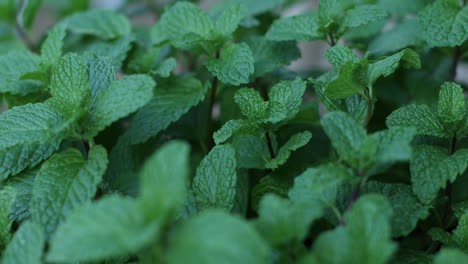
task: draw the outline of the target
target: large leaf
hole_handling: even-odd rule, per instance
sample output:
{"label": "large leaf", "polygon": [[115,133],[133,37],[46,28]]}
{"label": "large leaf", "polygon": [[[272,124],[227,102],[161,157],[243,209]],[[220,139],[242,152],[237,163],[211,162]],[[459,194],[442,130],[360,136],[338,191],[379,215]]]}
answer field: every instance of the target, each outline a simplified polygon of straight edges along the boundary
{"label": "large leaf", "polygon": [[29,264],[41,264],[42,262],[41,258],[43,250],[45,243],[45,236],[42,230],[41,226],[33,222],[28,221],[23,223],[20,227],[16,232],[8,246],[3,253],[2,259],[1,263],[6,264],[28,263]]}

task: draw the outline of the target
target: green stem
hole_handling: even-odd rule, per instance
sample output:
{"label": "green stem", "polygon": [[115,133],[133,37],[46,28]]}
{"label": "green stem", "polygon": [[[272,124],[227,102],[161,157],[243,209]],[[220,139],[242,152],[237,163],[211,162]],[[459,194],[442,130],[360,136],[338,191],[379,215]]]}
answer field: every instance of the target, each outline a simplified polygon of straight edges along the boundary
{"label": "green stem", "polygon": [[23,19],[24,13],[27,3],[28,0],[20,0],[20,9],[17,15],[16,14],[15,25],[15,29],[23,42],[31,51],[35,52],[37,51],[34,43],[29,37],[24,27],[23,23]]}
{"label": "green stem", "polygon": [[365,96],[367,103],[367,111],[366,118],[363,123],[363,127],[367,127],[367,126],[372,118],[373,116],[374,110],[374,106],[372,97],[369,94],[369,93],[366,88],[365,92]]}
{"label": "green stem", "polygon": [[274,159],[276,156],[272,143],[271,137],[270,136],[270,132],[268,131],[266,131],[265,134],[266,141],[270,155],[271,159]]}
{"label": "green stem", "polygon": [[[213,127],[214,127],[212,118],[213,116],[213,111],[216,98],[217,89],[219,81],[217,77],[215,75],[212,81],[209,103],[207,117],[207,133],[206,144],[208,148],[208,150],[212,148],[214,146],[214,142],[212,138],[213,131]],[[220,55],[219,51],[215,53],[215,58],[218,59]]]}
{"label": "green stem", "polygon": [[330,46],[333,47],[336,45],[336,41],[334,36],[333,33],[329,33],[328,35],[330,43]]}

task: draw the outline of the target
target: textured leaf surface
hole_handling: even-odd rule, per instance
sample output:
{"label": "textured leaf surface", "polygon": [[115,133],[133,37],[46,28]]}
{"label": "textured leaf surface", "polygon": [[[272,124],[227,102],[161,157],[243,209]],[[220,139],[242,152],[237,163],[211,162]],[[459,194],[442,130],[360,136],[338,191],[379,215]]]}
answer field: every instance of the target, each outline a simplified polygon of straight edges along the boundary
{"label": "textured leaf surface", "polygon": [[368,63],[365,59],[358,62],[348,61],[340,68],[338,76],[328,83],[325,88],[325,93],[326,95],[336,99],[342,99],[357,94],[364,95],[364,90],[367,84],[368,67]]}
{"label": "textured leaf surface", "polygon": [[417,197],[413,194],[410,186],[403,184],[392,184],[382,183],[375,181],[371,181],[365,185],[364,192],[375,193],[381,194],[387,197],[390,202],[393,212],[391,220],[392,232],[392,236],[395,237],[405,236],[414,230],[419,220],[425,219],[429,214],[429,206],[421,204],[417,199]]}
{"label": "textured leaf surface", "polygon": [[459,250],[455,249],[448,248],[444,248],[435,256],[434,263],[435,264],[440,264],[457,263],[461,263],[468,262],[468,255]]}
{"label": "textured leaf surface", "polygon": [[355,53],[349,48],[340,44],[338,44],[328,49],[325,55],[330,63],[331,64],[338,70],[342,68],[347,62],[357,62],[360,60],[359,59]]}
{"label": "textured leaf surface", "polygon": [[419,14],[419,22],[421,26],[423,35],[424,38],[429,45],[433,47],[453,47],[461,44],[467,40],[468,36],[468,6],[462,9],[461,9],[458,1],[437,0],[432,4],[423,9]]}
{"label": "textured leaf surface", "polygon": [[401,126],[409,127],[408,126],[417,128],[417,133],[423,135],[429,135],[441,137],[451,137],[451,135],[448,135],[440,121],[438,117],[425,105],[407,105],[409,106],[402,107],[396,110],[390,115],[387,118],[386,123],[388,127]]}
{"label": "textured leaf surface", "polygon": [[5,183],[5,188],[10,188],[16,192],[16,198],[13,205],[11,209],[11,214],[9,214],[10,219],[14,221],[22,221],[30,217],[30,204],[34,182],[38,169],[31,169],[23,172],[9,179]]}
{"label": "textured leaf surface", "polygon": [[204,208],[222,208],[229,211],[233,207],[236,190],[236,184],[237,180],[236,167],[235,150],[229,145],[218,145],[212,149],[209,153],[200,163],[197,169],[196,175],[193,181],[193,189],[198,201],[199,207]]}
{"label": "textured leaf surface", "polygon": [[391,232],[390,219],[392,212],[389,202],[383,196],[370,194],[365,195],[358,199],[351,209],[345,216],[346,225],[342,228],[341,226],[331,231],[327,231],[321,234],[314,243],[312,252],[315,256],[318,263],[355,263],[382,264],[388,261],[396,249],[396,245],[391,240]]}
{"label": "textured leaf surface", "polygon": [[268,264],[270,251],[268,246],[255,230],[248,224],[235,216],[231,216],[226,213],[214,210],[208,210],[189,220],[170,238],[170,245],[168,255],[168,262],[175,264],[189,263],[198,264],[237,263],[256,264]]}
{"label": "textured leaf surface", "polygon": [[242,19],[246,16],[248,12],[247,8],[243,5],[239,4],[234,4],[229,7],[220,15],[216,21],[214,29],[216,34],[230,38],[230,36],[237,28]]}
{"label": "textured leaf surface", "polygon": [[173,79],[166,83],[162,83],[158,85],[154,93],[154,97],[143,107],[136,113],[131,126],[125,136],[131,144],[143,143],[168,127],[172,123],[176,121],[190,109],[204,99],[208,87],[195,78],[185,77]]}
{"label": "textured leaf surface", "polygon": [[353,164],[357,164],[356,160],[359,156],[362,144],[367,136],[366,131],[357,122],[344,112],[331,112],[322,118],[321,123],[325,132],[329,137],[334,148],[343,159]]}
{"label": "textured leaf surface", "polygon": [[2,262],[4,264],[15,264],[19,263],[38,264],[42,263],[41,259],[43,250],[45,243],[45,236],[43,233],[41,226],[35,223],[29,221],[22,224],[13,237],[10,243],[3,253]]}
{"label": "textured leaf surface", "polygon": [[270,105],[268,121],[274,123],[278,123],[282,121],[286,121],[292,119],[299,112],[302,101],[303,96],[306,89],[306,82],[298,78],[294,79],[296,80],[290,81],[282,81],[275,85],[271,88],[268,94]]}
{"label": "textured leaf surface", "polygon": [[239,106],[242,112],[246,117],[254,122],[262,119],[266,116],[269,104],[268,102],[265,102],[259,92],[252,88],[241,88],[235,93],[234,100]]}
{"label": "textured leaf surface", "polygon": [[94,137],[102,130],[112,123],[134,112],[149,102],[153,94],[153,90],[155,83],[148,75],[131,75],[122,80],[111,83],[109,87],[101,92],[96,98],[93,104],[94,108],[92,110],[88,126],[89,128],[89,137]]}
{"label": "textured leaf surface", "polygon": [[421,34],[420,26],[417,19],[407,19],[390,30],[385,32],[378,36],[370,43],[369,47],[369,51],[376,54],[385,54],[398,51],[408,47],[412,47],[421,45],[424,41]]}
{"label": "textured leaf surface", "polygon": [[447,181],[453,182],[457,176],[463,174],[468,166],[468,149],[461,149],[449,157],[447,151],[438,147],[423,145],[416,148],[412,159],[410,168],[411,172],[411,179],[413,191],[420,200],[424,203],[429,203],[436,198],[439,190],[445,187]]}
{"label": "textured leaf surface", "polygon": [[12,213],[17,194],[17,192],[14,188],[8,187],[3,187],[0,191],[0,249],[3,250],[8,243],[11,237],[10,231],[12,223],[12,221],[10,218],[10,214]]}
{"label": "textured leaf surface", "polygon": [[59,24],[50,30],[47,37],[41,46],[41,55],[42,63],[48,66],[53,65],[59,59],[62,54],[62,50],[64,43],[64,39],[66,35],[66,27]]}
{"label": "textured leaf surface", "polygon": [[421,68],[421,64],[419,56],[416,52],[410,49],[406,49],[404,50],[384,59],[377,62],[369,65],[368,79],[368,83],[371,85],[378,79],[381,77],[386,77],[390,75],[397,69],[400,64],[407,68],[412,68],[417,69]]}
{"label": "textured leaf surface", "polygon": [[66,222],[60,226],[53,236],[50,245],[49,252],[46,259],[50,262],[81,262],[101,260],[112,257],[120,256],[135,252],[156,238],[159,230],[159,225],[156,223],[146,223],[142,214],[137,210],[138,204],[135,200],[114,195],[100,199],[95,203],[85,205],[77,209],[68,217]]}
{"label": "textured leaf surface", "polygon": [[213,138],[216,144],[220,144],[224,142],[233,136],[239,134],[260,134],[260,133],[257,128],[248,121],[246,120],[238,119],[240,120],[231,120],[227,122],[217,131],[213,134]]}
{"label": "textured leaf surface", "polygon": [[125,16],[114,11],[106,9],[92,9],[81,13],[76,13],[65,19],[63,23],[66,24],[67,28],[72,31],[79,34],[86,34],[107,40],[116,38],[130,34],[131,28],[131,24]]}
{"label": "textured leaf surface", "polygon": [[47,234],[52,234],[55,230],[77,206],[89,202],[94,195],[105,171],[107,164],[107,154],[105,149],[99,145],[90,149],[88,160],[84,160],[81,153],[76,149],[70,148],[63,152],[54,155],[44,163],[38,173],[34,184],[31,205],[31,213],[33,221],[40,224],[44,227]]}
{"label": "textured leaf surface", "polygon": [[187,192],[186,188],[188,180],[189,168],[189,145],[180,141],[173,141],[164,145],[155,152],[145,163],[141,172],[141,178],[139,199],[141,204],[142,211],[151,218],[159,217],[173,214],[181,208],[185,201]]}
{"label": "textured leaf surface", "polygon": [[449,83],[447,82],[441,86],[439,97],[438,112],[439,117],[445,122],[451,122],[458,121],[465,118],[466,111],[465,101],[462,87],[455,83]]}
{"label": "textured leaf surface", "polygon": [[236,156],[237,164],[238,168],[250,168],[263,169],[265,168],[265,164],[270,158],[270,154],[266,143],[261,136],[245,134],[234,136],[232,141],[232,145],[236,151]]}
{"label": "textured leaf surface", "polygon": [[323,33],[319,31],[319,27],[318,20],[316,14],[304,14],[290,17],[282,18],[275,20],[265,36],[269,39],[276,41],[285,41],[289,40],[302,41],[309,41],[316,40],[324,38]]}
{"label": "textured leaf surface", "polygon": [[352,28],[368,24],[372,22],[384,19],[387,15],[386,11],[375,5],[361,5],[349,10],[346,14],[345,19],[343,23],[343,27],[348,28]]}
{"label": "textured leaf surface", "polygon": [[208,70],[221,81],[228,84],[237,85],[244,84],[249,82],[249,77],[254,71],[254,61],[252,53],[246,43],[241,43],[239,44],[233,44],[221,50],[220,57],[219,59],[210,59],[205,62],[205,64]]}
{"label": "textured leaf surface", "polygon": [[311,132],[306,131],[305,132],[299,133],[292,136],[280,149],[276,157],[273,159],[266,163],[265,167],[270,169],[274,169],[277,168],[285,163],[288,159],[291,154],[291,152],[296,150],[306,145],[310,140],[312,136]]}
{"label": "textured leaf surface", "polygon": [[37,71],[41,62],[40,57],[33,53],[28,51],[13,51],[8,53],[0,55],[0,78],[6,80],[17,80],[24,74],[31,72]]}

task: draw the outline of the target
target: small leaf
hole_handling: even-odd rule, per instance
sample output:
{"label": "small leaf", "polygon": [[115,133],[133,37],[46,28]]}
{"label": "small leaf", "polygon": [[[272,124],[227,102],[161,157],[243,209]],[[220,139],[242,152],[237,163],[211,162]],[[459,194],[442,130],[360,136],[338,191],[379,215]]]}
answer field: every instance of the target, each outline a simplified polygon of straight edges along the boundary
{"label": "small leaf", "polygon": [[464,96],[462,87],[455,83],[447,83],[442,84],[439,96],[438,113],[443,122],[452,122],[459,121],[465,118],[466,113],[466,109]]}
{"label": "small leaf", "polygon": [[338,44],[328,49],[325,55],[330,63],[331,64],[338,70],[340,70],[345,64],[349,62],[353,62],[355,63],[359,62],[359,59],[355,53],[349,48],[340,44]]}
{"label": "small leaf", "polygon": [[273,123],[278,123],[286,121],[294,118],[299,111],[303,96],[306,89],[306,82],[298,78],[294,79],[296,80],[290,81],[282,81],[273,86],[270,90],[268,94],[270,104],[269,115],[268,119],[266,121]]}
{"label": "small leaf", "polygon": [[200,208],[222,208],[228,211],[233,207],[236,190],[236,181],[237,183],[235,151],[230,145],[219,145],[214,147],[200,163],[197,169],[196,175],[193,181],[193,190],[197,198],[197,201]]}
{"label": "small leaf", "polygon": [[319,26],[317,16],[318,15],[310,13],[312,14],[306,14],[283,18],[275,20],[266,35],[266,39],[267,38],[274,41],[285,41],[289,40],[302,41],[308,41],[317,40],[325,38],[324,34],[319,30]]}
{"label": "small leaf", "polygon": [[386,77],[390,75],[397,69],[400,64],[407,68],[412,68],[417,69],[421,68],[421,64],[419,55],[414,51],[410,49],[406,49],[402,51],[384,59],[376,62],[369,65],[368,79],[368,83],[371,85],[378,79],[381,77]]}
{"label": "small leaf", "polygon": [[62,55],[62,50],[64,43],[64,39],[66,35],[66,26],[59,24],[50,30],[47,37],[41,46],[41,55],[42,63],[48,67],[55,64],[59,59]]}
{"label": "small leaf", "polygon": [[284,164],[288,159],[291,154],[291,152],[296,150],[306,145],[310,140],[312,136],[311,132],[306,131],[305,132],[299,133],[292,136],[280,149],[276,157],[266,163],[265,167],[271,169],[275,169]]}
{"label": "small leaf", "polygon": [[331,98],[342,99],[357,94],[364,95],[364,90],[368,83],[367,84],[368,67],[369,65],[367,60],[365,59],[358,62],[348,61],[340,68],[338,76],[334,79],[329,82],[325,88],[325,94]]}
{"label": "small leaf", "polygon": [[214,30],[215,35],[220,35],[230,39],[232,34],[237,28],[242,19],[246,16],[248,12],[247,8],[243,5],[239,4],[233,4],[224,10],[217,19]]}
{"label": "small leaf", "polygon": [[259,92],[252,88],[241,88],[235,93],[234,100],[239,106],[243,114],[249,119],[254,122],[262,119],[266,116],[269,104],[268,102],[265,102]]}
{"label": "small leaf", "polygon": [[210,59],[205,62],[207,69],[216,77],[221,81],[228,84],[237,85],[244,84],[249,82],[249,77],[254,71],[254,62],[252,53],[249,48],[244,42],[239,44],[233,44],[221,50],[219,59]]}

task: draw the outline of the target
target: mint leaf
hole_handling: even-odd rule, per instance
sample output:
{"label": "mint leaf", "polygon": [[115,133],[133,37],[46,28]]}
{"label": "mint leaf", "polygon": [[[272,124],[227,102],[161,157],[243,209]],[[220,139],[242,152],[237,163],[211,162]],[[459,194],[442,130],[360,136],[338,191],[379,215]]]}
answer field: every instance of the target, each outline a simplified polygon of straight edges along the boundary
{"label": "mint leaf", "polygon": [[299,110],[306,87],[306,82],[298,78],[294,79],[296,80],[290,81],[282,81],[273,86],[270,90],[268,94],[270,104],[269,115],[267,121],[275,124],[289,120],[295,117]]}
{"label": "mint leaf", "polygon": [[159,148],[145,163],[141,172],[141,176],[139,200],[141,205],[142,210],[150,219],[160,218],[167,215],[174,215],[182,206],[185,200],[186,194],[186,187],[188,179],[189,169],[189,147],[186,143],[179,141],[172,141]]}
{"label": "mint leaf", "polygon": [[172,57],[165,60],[154,70],[154,74],[160,75],[161,77],[165,78],[169,77],[172,71],[177,67],[177,63],[175,59]]}
{"label": "mint leaf", "polygon": [[216,21],[214,28],[215,34],[223,37],[229,40],[232,34],[237,28],[242,19],[247,15],[248,9],[244,5],[238,4],[233,4],[224,10],[219,16]]}
{"label": "mint leaf", "polygon": [[266,37],[271,40],[278,41],[296,40],[297,41],[308,41],[317,40],[325,38],[324,34],[321,32],[316,14],[310,13],[311,14],[306,14],[283,18],[278,19],[274,21],[272,25],[267,32]]}
{"label": "mint leaf", "polygon": [[323,128],[330,139],[334,148],[342,158],[352,164],[356,164],[358,163],[357,159],[361,150],[361,146],[366,138],[367,137],[365,129],[353,119],[343,112],[333,112],[324,116],[321,121]]}
{"label": "mint leaf", "polygon": [[376,62],[369,65],[369,81],[368,79],[369,84],[373,84],[375,81],[381,77],[387,77],[393,73],[397,69],[400,64],[407,68],[412,68],[417,69],[421,68],[421,64],[419,56],[416,52],[410,49],[406,49],[402,51],[384,59]]}
{"label": "mint leaf", "polygon": [[249,168],[264,169],[266,162],[270,159],[270,155],[267,144],[265,143],[264,139],[260,136],[245,134],[239,134],[241,135],[234,136],[231,143],[234,148],[236,152],[237,168]]}
{"label": "mint leaf", "polygon": [[370,194],[360,197],[350,210],[345,216],[346,225],[323,233],[316,239],[312,251],[317,263],[365,263],[382,264],[387,262],[396,250],[396,245],[391,240],[391,236],[390,219],[392,211],[389,203],[383,196]]}
{"label": "mint leaf", "polygon": [[445,130],[438,117],[425,105],[407,105],[409,106],[402,107],[396,110],[390,115],[387,118],[386,123],[388,127],[401,126],[409,127],[408,126],[417,128],[417,133],[423,135],[429,135],[448,138],[452,136],[448,134]]}
{"label": "mint leaf", "polygon": [[214,147],[204,159],[200,163],[197,169],[196,175],[193,181],[193,189],[196,196],[198,204],[200,208],[222,208],[229,211],[233,206],[236,193],[236,181],[237,183],[235,151],[230,145],[219,145]]}
{"label": "mint leaf", "polygon": [[328,49],[325,54],[330,64],[331,64],[338,70],[340,70],[345,64],[349,62],[353,62],[355,63],[359,62],[359,59],[355,53],[349,48],[340,44],[338,44]]}
{"label": "mint leaf", "polygon": [[[264,264],[268,263],[270,251],[266,243],[249,224],[239,218],[217,210],[207,210],[184,223],[171,237],[169,241],[169,250],[167,253],[167,259],[169,263],[177,264],[188,263],[199,263],[212,264],[225,262],[232,263],[253,263]],[[204,238],[210,237],[209,241]]]}
{"label": "mint leaf", "polygon": [[455,83],[447,83],[442,84],[439,96],[438,109],[438,114],[442,121],[448,123],[462,120],[465,116],[467,111],[466,109],[464,96],[462,87]]}
{"label": "mint leaf", "polygon": [[[389,30],[376,37],[369,45],[369,52],[380,55],[398,51],[408,47],[416,47],[421,46],[424,42],[423,38],[422,38],[420,26],[417,19],[406,19],[401,23]],[[389,0],[394,1],[396,0]]]}
{"label": "mint leaf", "polygon": [[89,128],[88,137],[92,138],[109,125],[114,122],[134,112],[149,102],[153,94],[153,90],[155,83],[148,75],[131,75],[119,81],[114,81],[96,97],[92,105],[88,127]]}
{"label": "mint leaf", "polygon": [[231,120],[227,122],[217,131],[213,134],[213,138],[216,144],[219,144],[223,143],[233,136],[239,134],[251,134],[255,135],[257,134],[261,134],[257,127],[256,127],[250,122],[246,120],[238,119],[240,120]]}
{"label": "mint leaf", "polygon": [[461,8],[458,1],[444,0],[437,0],[420,11],[418,15],[420,25],[421,25],[423,36],[427,43],[432,47],[452,47],[462,45],[468,38],[468,32],[466,29],[466,25],[468,22],[468,7]]}
{"label": "mint leaf", "polygon": [[392,236],[395,237],[405,236],[415,229],[418,221],[426,218],[429,214],[429,206],[421,204],[417,199],[417,197],[413,194],[410,186],[403,184],[388,184],[375,181],[370,181],[364,187],[364,192],[381,194],[387,197],[390,202],[393,212],[391,220],[392,232]]}
{"label": "mint leaf", "polygon": [[64,43],[64,39],[66,35],[66,27],[62,25],[57,25],[50,30],[47,37],[41,46],[41,54],[42,64],[48,67],[55,64],[62,55],[62,51]]}
{"label": "mint leaf", "polygon": [[439,190],[445,187],[447,181],[453,182],[457,176],[463,174],[468,166],[468,149],[462,149],[449,156],[446,150],[433,146],[422,145],[416,148],[412,159],[410,168],[411,172],[411,179],[413,191],[416,195],[423,203],[427,204],[436,198]]}
{"label": "mint leaf", "polygon": [[262,97],[259,92],[254,89],[250,88],[241,88],[235,93],[234,100],[239,106],[242,112],[247,118],[253,122],[259,121],[265,118],[270,103],[264,101]]}
{"label": "mint leaf", "polygon": [[0,192],[0,207],[1,211],[0,212],[0,249],[4,249],[8,243],[11,237],[10,230],[12,225],[12,221],[10,218],[10,214],[12,213],[15,202],[17,195],[17,191],[13,188],[6,186]]}
{"label": "mint leaf", "polygon": [[369,63],[366,59],[364,59],[358,62],[348,61],[340,68],[338,76],[332,80],[326,85],[325,90],[325,94],[331,98],[342,99],[357,94],[364,95],[364,90],[367,85],[367,79]]}
{"label": "mint leaf", "polygon": [[434,263],[435,264],[456,263],[462,263],[468,261],[468,255],[459,250],[450,248],[444,248],[440,250],[440,252],[435,256]]}
{"label": "mint leaf", "polygon": [[310,140],[312,136],[311,132],[306,131],[304,132],[293,135],[280,149],[276,157],[273,159],[267,162],[265,166],[266,168],[273,169],[277,168],[285,163],[288,159],[291,154],[291,152],[296,150],[306,145]]}
{"label": "mint leaf", "polygon": [[13,204],[11,210],[5,210],[2,212],[8,212],[10,220],[19,222],[29,218],[30,214],[30,204],[34,182],[38,169],[31,169],[23,172],[7,180],[4,184],[4,189],[12,190],[16,193],[16,197]]}
{"label": "mint leaf", "polygon": [[0,80],[7,81],[18,80],[25,74],[36,71],[40,70],[40,64],[41,60],[39,56],[31,52],[27,51],[13,51],[8,53],[0,55]]}
{"label": "mint leaf", "polygon": [[114,39],[127,35],[131,32],[131,25],[128,19],[123,15],[107,9],[92,9],[87,11],[73,14],[62,21],[61,23],[65,24],[68,29],[75,33],[91,35],[105,40]]}
{"label": "mint leaf", "polygon": [[45,236],[43,233],[41,226],[31,221],[27,221],[21,225],[11,241],[3,253],[2,259],[2,263],[5,264],[23,263],[38,264],[42,263],[41,258],[43,249],[45,245]]}
{"label": "mint leaf", "polygon": [[344,21],[342,25],[343,28],[354,28],[359,26],[368,24],[372,22],[384,19],[387,15],[386,12],[376,5],[360,5],[347,11]]}
{"label": "mint leaf", "polygon": [[99,145],[90,149],[87,161],[77,149],[70,148],[63,152],[52,156],[42,166],[37,175],[32,192],[31,207],[31,213],[33,221],[42,225],[45,229],[46,234],[51,235],[55,230],[77,206],[89,202],[96,192],[98,183],[100,182],[107,166],[107,154],[105,149]]}
{"label": "mint leaf", "polygon": [[210,72],[221,81],[228,84],[237,85],[244,84],[249,82],[249,77],[254,71],[254,61],[252,53],[246,43],[241,43],[239,44],[232,44],[225,48],[221,49],[220,55],[220,59],[213,58],[205,61],[205,65]]}
{"label": "mint leaf", "polygon": [[101,199],[94,203],[89,203],[75,210],[57,230],[52,237],[50,244],[50,248],[46,258],[47,262],[82,262],[95,261],[117,256],[124,256],[129,253],[134,253],[157,237],[159,226],[157,223],[147,223],[138,209],[138,203],[134,199],[113,195]]}
{"label": "mint leaf", "polygon": [[321,216],[321,210],[306,210],[300,205],[296,205],[290,201],[273,194],[266,194],[261,201],[259,207],[259,218],[255,223],[256,227],[265,239],[275,246],[294,241],[301,241],[307,234],[310,224]]}
{"label": "mint leaf", "polygon": [[58,98],[72,109],[77,107],[83,104],[86,97],[89,93],[88,80],[88,72],[80,57],[77,54],[69,53],[62,57],[53,68],[50,87],[51,93],[53,96]]}
{"label": "mint leaf", "polygon": [[143,143],[168,127],[172,123],[176,121],[194,106],[204,99],[208,86],[203,84],[197,79],[190,77],[177,77],[166,82],[159,83],[152,99],[135,114],[131,126],[127,131],[125,135],[130,144],[136,144]]}

